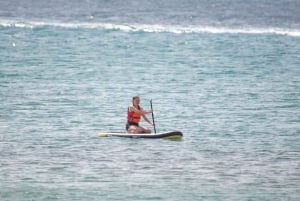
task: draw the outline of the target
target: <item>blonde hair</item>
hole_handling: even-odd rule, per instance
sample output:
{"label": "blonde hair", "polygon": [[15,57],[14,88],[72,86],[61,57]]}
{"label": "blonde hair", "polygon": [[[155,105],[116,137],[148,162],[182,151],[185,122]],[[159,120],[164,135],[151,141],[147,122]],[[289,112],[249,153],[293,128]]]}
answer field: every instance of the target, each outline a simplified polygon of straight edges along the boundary
{"label": "blonde hair", "polygon": [[134,100],[139,99],[141,98],[138,96],[133,96],[132,100],[132,104],[134,104]]}
{"label": "blonde hair", "polygon": [[132,101],[134,101],[136,99],[140,99],[140,97],[138,96],[133,96]]}

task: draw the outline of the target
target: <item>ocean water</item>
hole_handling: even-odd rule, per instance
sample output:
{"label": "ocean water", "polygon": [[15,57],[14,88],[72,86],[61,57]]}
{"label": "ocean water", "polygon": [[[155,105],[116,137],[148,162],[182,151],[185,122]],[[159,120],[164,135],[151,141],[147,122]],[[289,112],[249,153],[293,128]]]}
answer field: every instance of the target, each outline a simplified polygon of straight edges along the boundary
{"label": "ocean water", "polygon": [[[0,0],[0,200],[170,200],[174,201],[215,200],[300,200],[300,2],[296,0],[255,0],[249,1],[235,0],[189,1],[165,0],[161,1],[131,0],[122,1],[86,0],[62,1]],[[173,130],[183,131],[184,137],[179,141],[113,138],[98,138],[98,132],[125,131],[126,109],[134,95],[140,95],[143,108],[150,108],[149,99],[153,100],[155,120],[158,132]]]}

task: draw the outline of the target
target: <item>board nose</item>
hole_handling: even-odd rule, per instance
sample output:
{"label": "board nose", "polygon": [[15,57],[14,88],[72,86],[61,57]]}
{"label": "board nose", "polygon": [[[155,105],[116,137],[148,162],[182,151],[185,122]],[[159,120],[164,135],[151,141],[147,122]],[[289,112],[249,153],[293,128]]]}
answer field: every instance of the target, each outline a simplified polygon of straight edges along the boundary
{"label": "board nose", "polygon": [[105,133],[99,133],[98,136],[101,137],[106,137],[109,136]]}

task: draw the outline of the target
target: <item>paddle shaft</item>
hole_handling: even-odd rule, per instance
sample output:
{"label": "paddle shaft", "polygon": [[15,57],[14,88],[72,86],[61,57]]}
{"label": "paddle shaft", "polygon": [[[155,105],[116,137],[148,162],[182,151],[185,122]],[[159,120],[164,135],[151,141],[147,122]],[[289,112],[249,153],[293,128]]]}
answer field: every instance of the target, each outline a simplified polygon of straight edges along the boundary
{"label": "paddle shaft", "polygon": [[[152,118],[154,127],[154,131],[156,135],[156,129],[154,117],[154,113],[152,112]],[[151,109],[152,110],[153,110],[152,102],[152,98],[150,101]]]}

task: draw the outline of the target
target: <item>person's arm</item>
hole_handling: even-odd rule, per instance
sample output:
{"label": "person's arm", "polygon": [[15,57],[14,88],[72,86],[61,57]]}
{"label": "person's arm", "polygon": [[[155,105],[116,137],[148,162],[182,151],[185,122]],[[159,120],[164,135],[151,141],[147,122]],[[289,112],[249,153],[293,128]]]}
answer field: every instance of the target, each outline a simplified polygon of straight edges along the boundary
{"label": "person's arm", "polygon": [[154,126],[153,122],[150,121],[146,116],[147,115],[142,115],[145,121],[149,123],[150,125]]}
{"label": "person's arm", "polygon": [[130,111],[131,111],[142,114],[143,115],[150,114],[154,111],[152,110],[143,110],[142,106],[141,108],[140,106],[140,110],[139,110],[132,106],[130,106]]}

